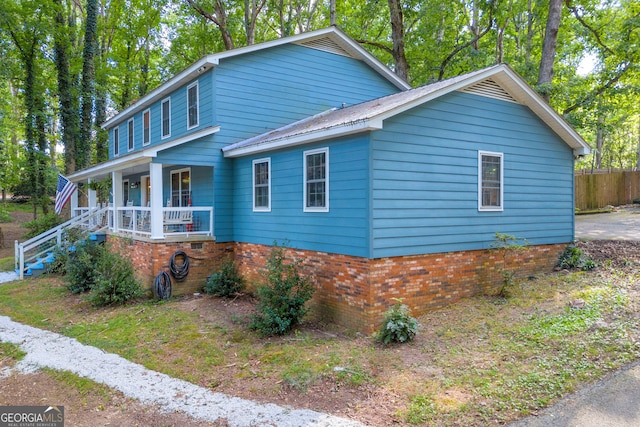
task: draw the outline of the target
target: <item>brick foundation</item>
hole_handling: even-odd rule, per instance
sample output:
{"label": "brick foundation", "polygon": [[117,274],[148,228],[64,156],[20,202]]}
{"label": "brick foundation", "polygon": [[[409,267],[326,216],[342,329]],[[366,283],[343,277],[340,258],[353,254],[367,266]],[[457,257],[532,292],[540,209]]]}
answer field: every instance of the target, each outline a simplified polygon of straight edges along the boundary
{"label": "brick foundation", "polygon": [[[497,292],[503,284],[502,265],[516,266],[517,277],[525,277],[550,271],[567,245],[544,245],[529,247],[506,258],[498,251],[483,250],[395,257],[369,260],[364,258],[310,251],[289,249],[287,254],[302,260],[303,272],[313,278],[317,289],[312,302],[312,313],[315,317],[369,333],[379,328],[383,313],[399,298],[412,309],[414,315],[445,306],[466,297]],[[235,249],[235,258],[241,274],[254,283],[262,283],[262,270],[271,247],[238,242]]]}
{"label": "brick foundation", "polygon": [[[481,250],[372,259],[305,250],[287,249],[287,255],[302,260],[303,273],[312,278],[317,290],[311,302],[311,314],[314,318],[337,323],[347,327],[369,333],[378,329],[384,312],[400,298],[411,308],[415,316],[474,295],[497,293],[503,282],[502,270],[504,265],[511,266],[518,277],[525,277],[550,271],[567,245],[535,245],[505,256],[497,250]],[[169,267],[170,257],[177,251],[184,251],[190,258],[190,271],[185,282],[172,281],[174,296],[201,291],[208,275],[216,270],[222,259],[229,255],[234,257],[241,275],[247,279],[248,292],[252,292],[264,282],[264,268],[271,246],[243,243],[217,243],[213,241],[185,242],[151,242],[109,236],[109,241],[122,253],[129,253],[139,278],[145,287],[151,289],[156,275]]]}
{"label": "brick foundation", "polygon": [[[209,240],[202,241],[170,242],[162,241],[158,242],[137,240],[111,235],[107,238],[113,248],[130,257],[133,263],[137,278],[144,288],[151,290],[156,276],[163,271],[169,272],[170,259],[176,251],[184,251],[189,258],[189,272],[187,276],[182,282],[177,282],[172,276],[172,294],[176,296],[200,292],[206,281],[206,277],[213,273],[226,256],[233,256],[234,243],[219,243]],[[183,262],[181,257],[178,262]]]}

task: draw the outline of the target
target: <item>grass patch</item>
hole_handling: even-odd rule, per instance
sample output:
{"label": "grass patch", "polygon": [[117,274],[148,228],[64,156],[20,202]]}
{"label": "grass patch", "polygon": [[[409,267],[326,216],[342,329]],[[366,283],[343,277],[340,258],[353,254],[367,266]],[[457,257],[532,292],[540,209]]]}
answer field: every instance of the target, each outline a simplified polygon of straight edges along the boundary
{"label": "grass patch", "polygon": [[[284,337],[264,337],[245,328],[247,311],[229,312],[229,301],[206,296],[198,300],[176,299],[161,303],[143,302],[96,310],[80,297],[68,294],[61,279],[46,276],[0,287],[3,314],[21,322],[58,332],[124,357],[149,368],[223,392],[280,403],[303,401],[313,409],[316,399],[325,399],[323,408],[350,409],[357,417],[360,399],[370,399],[372,395],[380,395],[379,416],[409,424],[458,425],[502,424],[551,404],[565,394],[638,357],[640,336],[635,303],[640,292],[640,267],[634,261],[620,271],[605,263],[595,271],[553,274],[517,283],[507,301],[489,297],[472,298],[418,318],[424,327],[414,340],[401,346],[382,346],[369,337],[306,326]],[[583,308],[569,308],[570,301],[583,300]],[[73,386],[83,390],[91,387],[81,381]]]}
{"label": "grass patch", "polygon": [[107,386],[77,375],[71,372],[44,368],[43,371],[52,378],[73,389],[82,397],[86,397],[90,395],[100,397],[106,405],[111,399],[112,390]]}
{"label": "grass patch", "polygon": [[0,271],[13,271],[14,269],[15,263],[15,259],[12,255],[11,257],[0,258]]}
{"label": "grass patch", "polygon": [[21,360],[26,356],[26,353],[21,350],[19,346],[9,343],[0,342],[0,360],[2,363],[9,362],[10,366]]}

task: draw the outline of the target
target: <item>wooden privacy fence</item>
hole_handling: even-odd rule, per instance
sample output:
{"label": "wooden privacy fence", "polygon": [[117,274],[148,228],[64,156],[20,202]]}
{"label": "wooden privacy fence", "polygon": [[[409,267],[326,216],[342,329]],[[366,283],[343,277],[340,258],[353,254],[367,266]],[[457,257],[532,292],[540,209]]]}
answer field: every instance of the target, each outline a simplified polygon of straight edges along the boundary
{"label": "wooden privacy fence", "polygon": [[614,171],[616,172],[594,173],[587,173],[578,172],[575,176],[575,205],[577,209],[584,210],[601,208],[609,205],[616,206],[633,203],[633,201],[640,198],[640,171]]}

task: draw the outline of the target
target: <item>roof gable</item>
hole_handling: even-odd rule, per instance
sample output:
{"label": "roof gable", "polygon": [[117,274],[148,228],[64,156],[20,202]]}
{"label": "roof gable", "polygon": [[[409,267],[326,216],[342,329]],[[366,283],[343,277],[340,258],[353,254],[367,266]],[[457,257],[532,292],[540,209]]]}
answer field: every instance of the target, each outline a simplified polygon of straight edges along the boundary
{"label": "roof gable", "polygon": [[251,53],[287,44],[294,44],[361,60],[401,90],[410,89],[410,85],[390,70],[376,58],[343,32],[336,27],[329,27],[318,30],[299,34],[253,45],[238,48],[205,56],[146,95],[124,110],[114,116],[100,126],[104,129],[109,128],[173,92],[181,86],[217,66],[221,60]]}
{"label": "roof gable", "polygon": [[545,123],[573,150],[575,155],[587,155],[590,151],[590,147],[574,129],[556,112],[514,71],[505,64],[498,65],[406,91],[340,109],[333,109],[289,125],[222,148],[226,157],[236,157],[320,140],[360,132],[382,128],[384,120],[449,93],[453,91],[461,91],[494,98],[525,105]]}

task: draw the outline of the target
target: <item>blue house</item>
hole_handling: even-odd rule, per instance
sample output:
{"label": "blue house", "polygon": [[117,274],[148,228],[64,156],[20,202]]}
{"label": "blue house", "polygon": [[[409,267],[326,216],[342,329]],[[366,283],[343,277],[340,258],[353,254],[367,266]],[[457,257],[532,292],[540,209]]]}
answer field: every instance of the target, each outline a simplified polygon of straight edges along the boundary
{"label": "blue house", "polygon": [[317,284],[314,308],[318,315],[367,331],[376,327],[382,313],[398,296],[419,312],[489,289],[496,284],[499,261],[489,247],[498,232],[512,234],[528,240],[531,248],[517,260],[522,272],[554,265],[558,255],[574,237],[573,159],[589,152],[587,143],[509,67],[503,64],[413,89],[338,29],[334,27],[206,56],[103,124],[109,135],[109,161],[72,174],[69,179],[81,185],[111,179],[110,200],[100,200],[92,189],[80,208],[78,198],[71,200],[74,214],[106,203],[109,238],[131,254],[141,278],[149,284],[178,249],[195,259],[188,282],[175,285],[185,293],[197,289],[222,256],[234,256],[243,275],[258,276],[273,242],[285,242]]}

